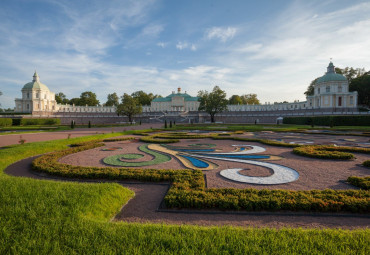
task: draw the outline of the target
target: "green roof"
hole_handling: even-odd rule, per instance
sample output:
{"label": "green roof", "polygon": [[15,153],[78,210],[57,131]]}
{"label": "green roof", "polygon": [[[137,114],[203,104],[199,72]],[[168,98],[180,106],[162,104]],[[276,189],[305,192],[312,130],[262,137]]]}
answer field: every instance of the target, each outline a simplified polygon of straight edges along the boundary
{"label": "green roof", "polygon": [[42,82],[30,82],[26,84],[25,84],[23,88],[24,89],[34,89],[49,90],[47,86],[46,85],[41,83]]}
{"label": "green roof", "polygon": [[346,77],[340,74],[334,73],[330,73],[326,74],[317,80],[316,83],[319,83],[333,81],[347,81]]}
{"label": "green roof", "polygon": [[327,68],[327,71],[325,75],[319,78],[316,82],[316,84],[324,82],[335,81],[347,81],[347,78],[344,76],[335,72],[335,68],[332,62],[330,62]]}
{"label": "green roof", "polygon": [[189,95],[185,93],[177,93],[175,94],[171,94],[166,97],[162,98],[156,98],[152,101],[155,102],[168,102],[172,101],[172,97],[178,96],[179,97],[184,97],[184,101],[198,101],[198,97],[192,97]]}
{"label": "green roof", "polygon": [[36,89],[47,90],[49,91],[48,87],[44,84],[39,81],[39,77],[36,71],[34,72],[36,73],[34,73],[32,82],[30,82],[24,85],[23,89],[21,90],[26,89]]}

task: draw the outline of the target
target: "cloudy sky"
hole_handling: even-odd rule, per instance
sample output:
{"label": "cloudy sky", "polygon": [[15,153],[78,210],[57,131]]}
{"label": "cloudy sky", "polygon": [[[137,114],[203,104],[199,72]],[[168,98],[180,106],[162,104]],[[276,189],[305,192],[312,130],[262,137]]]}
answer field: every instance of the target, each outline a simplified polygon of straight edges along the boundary
{"label": "cloudy sky", "polygon": [[288,1],[210,0],[94,0],[79,1],[42,0],[0,0],[0,90],[3,94],[0,98],[1,107],[14,107],[14,98],[20,97],[22,86],[31,80],[36,68],[41,80],[53,92],[63,92],[68,98],[77,97],[84,91],[96,92],[101,103],[105,103],[107,94],[116,92],[120,95],[140,90],[166,96],[179,86],[193,96],[200,90],[211,90],[217,84],[230,95],[237,94],[256,93],[262,102],[305,100],[304,92],[311,80],[324,74],[331,57],[337,67],[349,66],[370,69],[370,2],[351,0]]}

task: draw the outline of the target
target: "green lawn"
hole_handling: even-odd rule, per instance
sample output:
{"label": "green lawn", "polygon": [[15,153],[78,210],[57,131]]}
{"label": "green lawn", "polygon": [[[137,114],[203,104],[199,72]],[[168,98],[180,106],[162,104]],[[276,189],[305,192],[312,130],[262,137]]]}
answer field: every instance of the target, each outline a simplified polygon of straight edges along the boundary
{"label": "green lawn", "polygon": [[220,227],[172,226],[167,225],[115,223],[110,220],[134,193],[117,184],[90,184],[35,180],[26,178],[9,177],[2,172],[8,165],[21,159],[46,152],[65,149],[68,144],[116,136],[122,134],[106,134],[86,137],[11,146],[0,150],[0,254],[244,254],[248,253],[259,254],[366,254],[369,249],[370,237],[370,230],[341,230],[335,229],[323,230],[283,229],[279,230],[267,229]]}

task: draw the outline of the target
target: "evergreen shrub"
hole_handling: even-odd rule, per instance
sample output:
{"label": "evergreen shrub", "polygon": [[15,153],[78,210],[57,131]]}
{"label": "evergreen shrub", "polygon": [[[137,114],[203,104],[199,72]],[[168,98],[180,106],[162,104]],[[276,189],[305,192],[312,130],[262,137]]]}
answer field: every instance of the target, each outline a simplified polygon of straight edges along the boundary
{"label": "evergreen shrub", "polygon": [[10,118],[0,118],[0,127],[3,126],[11,126],[12,124],[12,119]]}

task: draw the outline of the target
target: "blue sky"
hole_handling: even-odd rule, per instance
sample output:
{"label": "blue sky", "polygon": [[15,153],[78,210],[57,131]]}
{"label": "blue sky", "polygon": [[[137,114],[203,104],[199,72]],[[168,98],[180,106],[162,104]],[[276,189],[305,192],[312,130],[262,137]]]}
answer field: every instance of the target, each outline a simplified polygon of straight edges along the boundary
{"label": "blue sky", "polygon": [[3,94],[0,98],[1,107],[14,107],[14,98],[21,97],[21,87],[30,80],[36,68],[41,80],[53,92],[63,92],[68,98],[77,97],[84,91],[91,91],[97,94],[101,104],[106,101],[107,94],[116,92],[120,95],[140,90],[166,96],[179,87],[193,96],[200,90],[211,90],[217,84],[229,95],[255,93],[262,102],[305,100],[304,93],[311,80],[324,74],[331,57],[337,67],[349,66],[370,69],[370,1],[266,1],[230,0],[226,1],[208,0],[130,0],[96,0],[76,1],[46,0],[0,0],[0,90]]}

